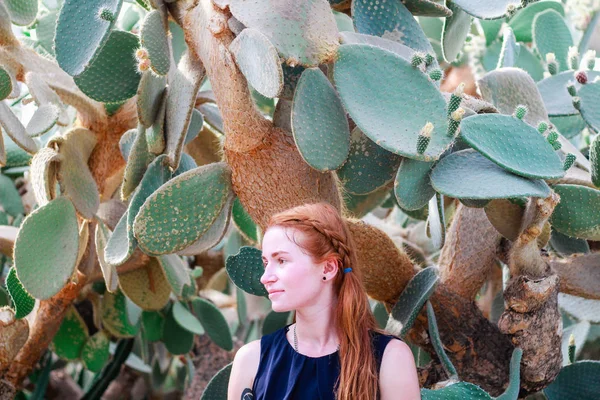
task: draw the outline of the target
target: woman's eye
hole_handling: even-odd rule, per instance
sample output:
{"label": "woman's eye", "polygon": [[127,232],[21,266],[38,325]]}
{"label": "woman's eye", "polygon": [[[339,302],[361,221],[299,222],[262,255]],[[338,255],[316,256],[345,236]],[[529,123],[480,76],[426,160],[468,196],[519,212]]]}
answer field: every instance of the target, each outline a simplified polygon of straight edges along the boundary
{"label": "woman's eye", "polygon": [[284,260],[285,261],[286,260],[280,259],[279,260],[281,264]]}

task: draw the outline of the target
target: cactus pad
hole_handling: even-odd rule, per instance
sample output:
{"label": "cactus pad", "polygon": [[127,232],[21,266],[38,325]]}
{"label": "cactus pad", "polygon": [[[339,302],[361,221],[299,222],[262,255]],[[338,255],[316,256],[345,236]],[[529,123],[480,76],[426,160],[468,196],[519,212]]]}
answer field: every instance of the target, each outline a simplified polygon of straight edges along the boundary
{"label": "cactus pad", "polygon": [[600,132],[600,107],[598,106],[600,103],[600,81],[595,83],[589,83],[582,86],[578,93],[581,102],[580,111],[581,115],[588,125],[596,132]]}
{"label": "cactus pad", "polygon": [[123,293],[135,304],[143,310],[161,310],[168,302],[171,288],[166,278],[162,268],[155,258],[151,258],[148,264],[143,267],[133,271],[119,274],[119,285]]}
{"label": "cactus pad", "polygon": [[443,57],[447,62],[451,62],[455,61],[465,42],[471,26],[472,17],[464,11],[453,2],[448,2],[448,8],[452,11],[452,15],[445,18],[442,32],[441,43]]}
{"label": "cactus pad", "polygon": [[439,17],[450,17],[452,14],[452,10],[445,6],[441,3],[436,1],[428,0],[407,0],[403,2],[403,3],[412,14],[416,16]]}
{"label": "cactus pad", "polygon": [[162,186],[147,199],[135,218],[134,227],[134,233],[142,250],[149,254],[154,255],[168,254],[182,250],[194,243],[209,229],[219,215],[231,193],[230,170],[224,162],[220,162],[199,167],[176,177]]}
{"label": "cactus pad", "polygon": [[114,293],[118,287],[118,280],[116,268],[105,261],[105,250],[110,234],[110,233],[103,221],[97,219],[97,224],[95,234],[95,244],[98,256],[98,259],[105,283],[105,287],[109,292]]}
{"label": "cactus pad", "polygon": [[280,312],[270,311],[265,317],[262,328],[262,335],[265,335],[274,332],[279,329],[285,327],[291,312],[287,311],[288,312]]}
{"label": "cactus pad", "polygon": [[512,18],[508,22],[509,26],[511,27],[518,42],[524,42],[529,43],[533,41],[533,32],[532,34],[533,21],[536,15],[548,9],[552,9],[559,13],[562,16],[564,16],[564,7],[560,2],[543,0],[538,2],[532,2],[522,9]]}
{"label": "cactus pad", "polygon": [[4,212],[14,217],[25,213],[24,207],[20,196],[12,180],[8,177],[4,175],[0,174],[0,206]]}
{"label": "cactus pad", "polygon": [[563,367],[556,378],[548,387],[544,389],[544,393],[549,400],[576,399],[595,398],[600,391],[600,381],[596,378],[600,373],[600,361],[585,360]]}
{"label": "cactus pad", "polygon": [[160,341],[162,338],[162,334],[164,327],[164,319],[162,315],[158,312],[148,311],[143,311],[141,316],[142,326],[144,337],[147,341],[152,342]]}
{"label": "cactus pad", "polygon": [[57,61],[61,68],[73,77],[82,73],[88,66],[90,62],[108,39],[115,21],[107,21],[100,18],[101,9],[108,9],[118,16],[123,0],[110,0],[99,2],[95,1],[65,0],[61,9],[57,22],[55,40],[55,49]]}
{"label": "cactus pad", "polygon": [[350,133],[345,111],[338,95],[333,87],[321,70],[317,68],[309,68],[303,72],[295,91],[292,112],[292,126],[295,143],[304,159],[311,167],[324,172],[338,169],[345,161],[348,155],[350,146]]}
{"label": "cactus pad", "polygon": [[139,40],[137,36],[131,33],[123,31],[113,31],[105,44],[99,51],[85,71],[74,77],[75,83],[89,97],[97,101],[107,103],[115,103],[122,102],[136,95],[140,78],[134,53],[139,46]]}
{"label": "cactus pad", "polygon": [[181,258],[173,253],[168,255],[164,255],[157,258],[171,287],[173,292],[176,296],[181,297],[185,286],[187,285],[191,285],[191,278],[187,266]]}
{"label": "cactus pad", "polygon": [[170,66],[170,53],[167,33],[165,29],[166,20],[159,10],[154,10],[146,15],[141,27],[141,44],[148,52],[152,70],[157,74],[163,76],[169,72]]}
{"label": "cactus pad", "polygon": [[166,78],[154,74],[150,71],[145,71],[142,75],[137,93],[137,102],[138,118],[140,123],[144,128],[148,128],[156,122],[163,98],[165,94]]}
{"label": "cactus pad", "polygon": [[[413,62],[413,60],[417,54],[422,64],[424,58],[413,49],[399,42],[372,35],[349,32],[342,32],[340,36],[342,44],[366,44],[382,48],[390,51],[409,61]],[[439,67],[437,60],[431,65],[435,68]]]}
{"label": "cactus pad", "polygon": [[197,318],[189,311],[185,305],[179,302],[174,302],[169,313],[167,313],[163,330],[163,340],[168,350],[173,354],[184,354],[190,351],[193,344],[194,333],[200,335],[205,332]]}
{"label": "cactus pad", "polygon": [[35,112],[25,128],[29,136],[34,137],[40,136],[50,130],[58,121],[61,110],[55,104],[49,103],[41,105]]}
{"label": "cactus pad", "polygon": [[34,297],[42,300],[52,297],[65,285],[73,273],[76,265],[79,237],[77,219],[74,206],[66,197],[59,197],[34,211],[26,217],[16,238],[14,250],[14,262],[18,277],[26,290]]}
{"label": "cactus pad", "polygon": [[232,15],[248,28],[255,29],[264,34],[267,38],[277,49],[282,57],[287,60],[288,64],[314,66],[331,59],[338,45],[338,32],[336,22],[328,3],[320,0],[231,0],[229,5]]}
{"label": "cactus pad", "polygon": [[82,318],[76,310],[74,306],[70,306],[62,322],[58,331],[52,341],[53,351],[60,357],[67,360],[75,360],[79,358],[82,350],[87,341],[89,336],[88,329]]}
{"label": "cactus pad", "polygon": [[7,71],[4,68],[0,67],[0,101],[1,101],[7,98],[11,93],[13,89],[12,82],[11,78]]}
{"label": "cactus pad", "polygon": [[591,165],[591,176],[592,182],[596,187],[600,187],[600,135],[596,135],[596,137],[591,141],[589,151],[589,157]]}
{"label": "cactus pad", "polygon": [[489,159],[500,166],[514,173],[528,178],[551,179],[557,179],[564,176],[561,159],[535,128],[514,117],[498,114],[483,114],[472,116],[464,120],[461,125],[461,138],[472,147]]}
{"label": "cactus pad", "polygon": [[229,256],[226,261],[226,270],[229,276],[235,285],[246,292],[258,296],[267,296],[268,292],[260,281],[260,278],[264,272],[264,265],[262,259],[262,254],[260,250],[253,247],[243,246],[240,249],[238,254]]}
{"label": "cactus pad", "polygon": [[359,128],[355,128],[351,135],[349,156],[343,166],[339,169],[336,172],[346,190],[354,194],[368,194],[389,183],[394,177],[402,159],[402,157],[383,149],[362,133]]}
{"label": "cactus pad", "polygon": [[6,0],[5,3],[7,9],[10,15],[11,22],[16,25],[25,26],[31,25],[35,21],[38,10],[38,0]]}
{"label": "cactus pad", "polygon": [[509,384],[504,393],[496,398],[496,400],[510,400],[517,399],[520,389],[520,365],[523,353],[522,349],[517,347],[513,351],[511,356],[510,367]]}
{"label": "cactus pad", "polygon": [[99,331],[89,338],[83,347],[81,353],[81,359],[86,369],[90,370],[92,372],[100,372],[109,359],[110,355],[109,350],[109,346],[110,340],[104,331]]}
{"label": "cactus pad", "polygon": [[[215,374],[206,387],[200,400],[210,400],[225,399],[227,396],[228,386],[230,378],[231,371],[233,363],[229,363]],[[252,397],[246,396],[250,399]]]}
{"label": "cactus pad", "polygon": [[565,71],[570,69],[567,57],[568,48],[573,45],[573,41],[570,30],[561,14],[553,9],[548,9],[534,16],[532,29],[533,35],[533,41],[538,53],[544,56],[549,53],[554,53],[558,64],[558,71]]}
{"label": "cactus pad", "polygon": [[35,305],[35,300],[23,287],[16,274],[15,268],[14,267],[10,269],[6,279],[6,286],[14,307],[15,309],[15,318],[18,319],[25,317],[32,311]]}
{"label": "cactus pad", "polygon": [[135,249],[136,244],[133,237],[128,232],[128,226],[127,222],[128,218],[128,210],[122,216],[107,241],[104,251],[104,259],[107,264],[114,267],[121,265],[130,258]]}
{"label": "cactus pad", "polygon": [[514,34],[510,27],[505,27],[503,31],[503,37],[501,50],[498,61],[497,68],[510,67],[515,67],[520,53],[521,46],[518,44],[516,42]]}
{"label": "cactus pad", "polygon": [[6,103],[3,100],[0,104],[0,125],[12,140],[21,148],[30,154],[34,154],[37,150],[37,145],[27,133],[25,128]]}
{"label": "cactus pad", "polygon": [[227,351],[231,351],[233,348],[233,341],[230,329],[227,321],[219,309],[211,302],[202,298],[197,297],[192,300],[192,308],[195,314],[200,321],[207,334],[215,344]]}
{"label": "cactus pad", "polygon": [[[444,150],[450,146],[452,138],[447,136],[446,102],[436,86],[419,70],[413,68],[410,62],[390,52],[373,46],[358,44],[342,45],[339,50],[339,58],[334,67],[334,79],[343,104],[361,131],[378,145],[391,152],[411,158],[427,161],[432,161],[438,158]],[[428,121],[433,123],[434,129],[431,135],[431,141],[424,154],[417,154],[417,144],[419,133]]]}
{"label": "cactus pad", "polygon": [[258,232],[256,224],[251,217],[244,208],[240,201],[238,197],[235,198],[232,210],[232,216],[234,223],[244,238],[252,242],[258,242]]}
{"label": "cactus pad", "polygon": [[113,335],[120,338],[127,338],[134,337],[139,330],[141,324],[139,320],[134,324],[130,323],[126,304],[127,300],[120,290],[113,294],[107,292],[103,295],[102,308],[102,321],[103,327]]}
{"label": "cactus pad", "polygon": [[547,197],[551,190],[543,180],[532,180],[513,174],[498,166],[474,150],[466,149],[451,154],[441,160],[434,168],[431,174],[431,182],[436,191],[450,197],[473,199],[483,199],[506,198],[521,196]]}
{"label": "cactus pad", "polygon": [[491,2],[484,2],[476,0],[458,0],[454,2],[466,12],[478,18],[486,20],[487,19],[495,19],[503,17],[508,14],[511,7],[514,9],[521,6],[521,2],[518,0],[503,0]]}
{"label": "cactus pad", "polygon": [[[560,116],[575,115],[579,112],[572,106],[572,97],[568,94],[567,86],[570,81],[573,81],[575,89],[578,92],[583,86],[574,79],[572,71],[567,71],[544,79],[537,84],[540,93],[542,97],[549,116]],[[588,79],[593,81],[596,77],[600,76],[600,71],[587,71]]]}
{"label": "cactus pad", "polygon": [[428,329],[432,344],[434,348],[436,353],[440,360],[448,376],[455,379],[458,377],[457,371],[446,353],[443,346],[438,328],[436,319],[434,311],[430,301],[427,301],[426,306],[427,311]]}
{"label": "cactus pad", "polygon": [[192,110],[192,114],[184,142],[184,144],[187,144],[197,137],[203,127],[204,121],[202,114],[196,109]]}
{"label": "cactus pad", "polygon": [[435,193],[435,191],[431,185],[430,180],[430,175],[433,163],[404,158],[398,169],[394,185],[394,194],[400,207],[407,210],[418,210],[426,206]]}
{"label": "cactus pad", "polygon": [[553,188],[560,197],[560,202],[556,207],[550,219],[553,228],[561,233],[572,237],[590,240],[600,240],[600,211],[598,207],[600,203],[600,191],[589,187],[566,184],[564,185],[557,185]]}
{"label": "cactus pad", "polygon": [[436,267],[427,267],[416,274],[408,283],[390,313],[386,329],[390,333],[404,337],[410,329],[425,303],[429,298],[438,284],[439,279]]}
{"label": "cactus pad", "polygon": [[121,198],[126,201],[134,191],[141,181],[148,166],[154,157],[152,153],[149,152],[145,131],[141,125],[139,125],[129,154],[125,168],[122,186],[121,187]]}
{"label": "cactus pad", "polygon": [[283,88],[284,79],[281,64],[277,50],[271,43],[268,38],[259,31],[254,29],[249,28],[244,30],[234,39],[229,48],[233,55],[239,68],[246,78],[249,84],[257,91],[264,96],[270,98],[278,97]]}
{"label": "cactus pad", "polygon": [[493,398],[486,392],[478,386],[468,382],[459,382],[450,385],[438,390],[425,389],[421,389],[421,395],[423,400],[437,400],[458,399],[481,400],[493,400]]}

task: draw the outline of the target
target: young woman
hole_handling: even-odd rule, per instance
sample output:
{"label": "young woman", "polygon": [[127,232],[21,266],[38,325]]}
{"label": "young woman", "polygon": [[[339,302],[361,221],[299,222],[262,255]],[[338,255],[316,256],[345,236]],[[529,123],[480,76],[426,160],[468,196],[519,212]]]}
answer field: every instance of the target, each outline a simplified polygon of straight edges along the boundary
{"label": "young woman", "polygon": [[360,271],[356,267],[356,258],[353,242],[346,224],[334,207],[324,202],[299,206],[274,215],[270,220],[262,241],[262,256],[265,268],[260,282],[267,288],[274,312],[295,311],[294,323],[245,345],[236,353],[231,372],[228,390],[228,400],[252,399],[259,400],[307,399],[336,400],[416,400],[421,398],[416,368],[411,350],[403,341],[378,329],[362,284]]}

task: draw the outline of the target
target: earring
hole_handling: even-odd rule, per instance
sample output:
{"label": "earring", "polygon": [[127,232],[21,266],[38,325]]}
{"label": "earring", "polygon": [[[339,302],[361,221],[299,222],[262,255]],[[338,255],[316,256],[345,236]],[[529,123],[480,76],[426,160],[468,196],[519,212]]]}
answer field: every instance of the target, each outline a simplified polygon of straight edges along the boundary
{"label": "earring", "polygon": [[326,280],[326,277],[324,275],[323,280]]}

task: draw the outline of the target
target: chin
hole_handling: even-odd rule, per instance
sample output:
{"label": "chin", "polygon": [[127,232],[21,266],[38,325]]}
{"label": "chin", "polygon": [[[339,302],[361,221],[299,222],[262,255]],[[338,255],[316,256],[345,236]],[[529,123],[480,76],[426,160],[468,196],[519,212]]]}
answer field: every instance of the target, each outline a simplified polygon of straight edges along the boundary
{"label": "chin", "polygon": [[291,308],[285,306],[285,305],[274,303],[272,303],[271,306],[272,310],[276,312],[284,312],[291,311]]}

